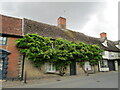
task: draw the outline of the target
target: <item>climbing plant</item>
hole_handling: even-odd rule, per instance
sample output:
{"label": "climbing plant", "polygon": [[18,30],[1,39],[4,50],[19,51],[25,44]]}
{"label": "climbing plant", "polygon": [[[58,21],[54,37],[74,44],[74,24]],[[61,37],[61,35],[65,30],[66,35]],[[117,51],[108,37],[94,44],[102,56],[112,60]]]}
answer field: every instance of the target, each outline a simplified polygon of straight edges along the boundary
{"label": "climbing plant", "polygon": [[[43,37],[36,34],[26,34],[24,37],[17,40],[16,41],[16,46],[19,48],[20,52],[21,53],[26,55],[29,61],[30,59],[33,62],[34,66],[39,67],[43,64],[47,62],[52,63],[56,66],[56,68],[60,73],[60,75],[64,75],[66,69],[69,64],[73,61],[79,62],[82,68],[85,62],[85,61],[89,61],[91,65],[99,64],[98,63],[98,59],[99,61],[102,57],[101,53],[102,51],[98,45],[89,45],[82,42],[71,42],[67,40],[63,40],[62,38],[57,38],[59,39],[52,40],[48,37]],[[85,71],[84,68],[83,70]]]}

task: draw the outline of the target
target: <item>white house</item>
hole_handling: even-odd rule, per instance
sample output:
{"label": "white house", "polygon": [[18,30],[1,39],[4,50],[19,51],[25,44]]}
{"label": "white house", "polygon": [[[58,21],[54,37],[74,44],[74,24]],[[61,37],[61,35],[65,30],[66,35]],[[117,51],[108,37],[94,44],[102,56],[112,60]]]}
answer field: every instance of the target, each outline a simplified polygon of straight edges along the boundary
{"label": "white house", "polygon": [[103,32],[103,33],[100,34],[101,40],[103,41],[102,44],[104,46],[104,50],[105,50],[103,53],[103,61],[102,59],[99,63],[99,67],[100,71],[117,71],[118,69],[118,64],[120,61],[120,54],[119,49],[118,42],[116,43],[115,41],[114,43],[107,39],[107,34]]}

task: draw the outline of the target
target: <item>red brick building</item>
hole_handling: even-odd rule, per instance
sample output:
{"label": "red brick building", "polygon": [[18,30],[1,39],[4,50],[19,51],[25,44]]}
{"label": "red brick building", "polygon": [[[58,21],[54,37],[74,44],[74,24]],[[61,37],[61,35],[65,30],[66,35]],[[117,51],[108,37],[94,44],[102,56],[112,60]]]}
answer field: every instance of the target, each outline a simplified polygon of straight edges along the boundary
{"label": "red brick building", "polygon": [[8,59],[7,74],[7,78],[9,79],[13,79],[14,77],[14,79],[19,77],[19,63],[17,62],[22,62],[18,60],[20,60],[20,55],[18,49],[15,45],[15,40],[16,40],[22,36],[22,19],[15,18],[2,15],[0,15],[0,22],[1,20],[0,29],[0,41],[1,39],[0,43],[0,47],[11,52],[11,55],[8,56],[9,60]]}

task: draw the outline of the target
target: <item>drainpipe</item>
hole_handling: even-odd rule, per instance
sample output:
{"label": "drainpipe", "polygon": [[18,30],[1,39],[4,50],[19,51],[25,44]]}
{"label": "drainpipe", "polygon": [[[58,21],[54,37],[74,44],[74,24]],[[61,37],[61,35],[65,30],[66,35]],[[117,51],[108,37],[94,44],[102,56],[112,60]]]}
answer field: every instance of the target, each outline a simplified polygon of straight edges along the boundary
{"label": "drainpipe", "polygon": [[21,82],[23,79],[24,71],[24,67],[25,57],[25,53],[23,56],[22,64],[22,68],[21,79],[20,78]]}

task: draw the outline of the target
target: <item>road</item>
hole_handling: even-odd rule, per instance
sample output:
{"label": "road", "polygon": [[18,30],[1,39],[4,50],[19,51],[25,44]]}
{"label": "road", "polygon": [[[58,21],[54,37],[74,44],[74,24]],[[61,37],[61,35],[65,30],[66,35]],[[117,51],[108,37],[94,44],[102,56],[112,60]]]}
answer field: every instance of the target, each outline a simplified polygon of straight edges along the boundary
{"label": "road", "polygon": [[71,76],[72,78],[63,79],[60,81],[55,80],[47,82],[42,83],[32,84],[31,85],[27,84],[22,86],[17,86],[14,88],[118,88],[118,72],[106,72],[102,73],[92,74],[88,76],[79,77],[75,77],[75,79],[73,75],[73,77]]}

